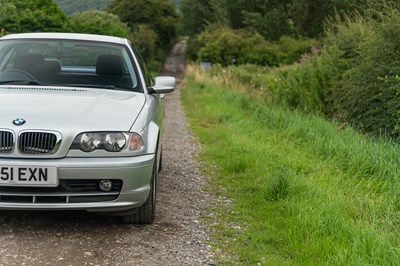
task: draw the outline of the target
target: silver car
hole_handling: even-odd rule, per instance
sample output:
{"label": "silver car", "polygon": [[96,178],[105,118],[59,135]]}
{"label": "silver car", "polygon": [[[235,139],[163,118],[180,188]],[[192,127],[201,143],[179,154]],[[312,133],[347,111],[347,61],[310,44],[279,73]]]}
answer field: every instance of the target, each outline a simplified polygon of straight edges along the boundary
{"label": "silver car", "polygon": [[155,218],[157,174],[161,167],[161,155],[164,111],[162,100],[164,93],[173,92],[175,85],[175,77],[160,77],[153,79],[143,60],[133,45],[126,39],[96,35],[53,33],[31,33],[11,35],[0,38],[0,210],[84,210],[98,213],[122,216],[125,223],[151,224]]}

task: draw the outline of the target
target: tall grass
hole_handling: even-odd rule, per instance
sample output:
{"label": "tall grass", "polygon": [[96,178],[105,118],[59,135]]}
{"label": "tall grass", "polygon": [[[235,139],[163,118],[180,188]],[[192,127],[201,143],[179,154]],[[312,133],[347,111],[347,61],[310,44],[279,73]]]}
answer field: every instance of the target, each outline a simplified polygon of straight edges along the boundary
{"label": "tall grass", "polygon": [[216,191],[232,199],[232,206],[217,206],[213,240],[215,249],[232,256],[220,262],[225,264],[266,265],[398,265],[400,258],[400,181],[400,151],[397,145],[381,140],[371,140],[351,129],[332,124],[317,116],[305,115],[279,106],[262,104],[247,94],[246,88],[240,87],[240,83],[225,85],[227,81],[190,67],[182,95],[182,99],[193,131],[203,146],[201,159],[205,162],[203,169],[212,176],[212,184]]}
{"label": "tall grass", "polygon": [[340,78],[341,73],[344,67],[343,63],[340,58],[342,52],[333,46],[328,48],[320,49],[314,48],[312,52],[304,55],[300,62],[290,65],[277,68],[262,67],[253,65],[232,66],[228,68],[222,68],[218,66],[214,66],[210,72],[211,76],[223,79],[226,84],[233,83],[240,83],[240,87],[245,88],[247,92],[268,103],[272,103],[282,105],[309,113],[325,113],[329,111],[330,106],[326,104],[327,94]]}

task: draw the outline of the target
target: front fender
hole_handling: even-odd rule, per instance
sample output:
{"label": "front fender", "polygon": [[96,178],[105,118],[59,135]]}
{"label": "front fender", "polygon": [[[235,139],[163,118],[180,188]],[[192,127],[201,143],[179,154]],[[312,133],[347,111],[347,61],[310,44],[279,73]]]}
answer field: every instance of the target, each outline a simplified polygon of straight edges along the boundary
{"label": "front fender", "polygon": [[155,123],[151,121],[148,125],[140,134],[142,137],[145,144],[145,153],[148,154],[155,154],[158,149],[160,131],[160,127]]}

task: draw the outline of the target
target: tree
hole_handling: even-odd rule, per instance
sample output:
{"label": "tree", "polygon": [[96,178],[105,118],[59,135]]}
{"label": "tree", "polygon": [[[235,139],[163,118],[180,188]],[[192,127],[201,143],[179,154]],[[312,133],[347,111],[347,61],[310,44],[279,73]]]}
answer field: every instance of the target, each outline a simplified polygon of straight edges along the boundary
{"label": "tree", "polygon": [[13,2],[19,11],[21,16],[21,25],[24,31],[30,31],[34,32],[41,31],[60,31],[64,30],[67,26],[68,20],[64,13],[58,4],[52,0],[9,0]]}
{"label": "tree", "polygon": [[284,6],[277,6],[266,11],[254,12],[242,12],[243,19],[242,23],[244,28],[253,32],[258,32],[267,39],[275,41],[280,39],[281,36],[293,34],[293,28],[288,17],[286,12]]}
{"label": "tree", "polygon": [[18,11],[15,5],[9,2],[5,2],[4,1],[0,2],[0,13],[2,14],[0,17],[0,26],[2,34],[2,35],[8,32],[21,32],[20,28],[19,17]]}
{"label": "tree", "polygon": [[320,35],[323,31],[325,21],[329,18],[335,16],[335,13],[339,14],[343,14],[357,10],[361,10],[367,6],[367,0],[341,0],[343,1],[335,0],[303,0],[301,1],[293,1],[289,6],[289,15],[298,34],[302,36],[307,36],[312,37]]}
{"label": "tree", "polygon": [[2,18],[0,19],[1,27],[5,29],[8,32],[16,33],[21,32],[37,32],[64,31],[68,29],[68,20],[58,4],[52,0],[1,0],[0,5],[0,9],[2,12]]}
{"label": "tree", "polygon": [[[157,49],[157,33],[153,30],[147,25],[138,25],[130,36],[130,39],[138,49],[143,57],[147,59],[152,59],[156,57]],[[147,62],[151,64],[151,61]]]}
{"label": "tree", "polygon": [[[364,9],[368,3],[384,2],[388,0],[198,0],[182,0],[181,7],[181,25],[184,33],[190,36],[196,35],[212,25],[230,27],[234,29],[239,29],[243,28],[255,32],[259,33],[268,40],[279,40],[281,36],[286,35],[300,37],[315,37],[321,35],[323,31],[325,21],[337,13],[342,14]],[[395,0],[395,3],[400,3],[400,0]]]}
{"label": "tree", "polygon": [[169,47],[176,35],[176,31],[175,29],[177,21],[177,17],[175,5],[169,0],[138,0],[134,1],[128,0],[113,0],[109,6],[108,11],[120,17],[122,21],[126,23],[134,30],[140,25],[147,25],[158,34],[158,44],[166,48]]}
{"label": "tree", "polygon": [[212,13],[212,9],[210,4],[208,0],[197,0],[199,1],[191,0],[182,0],[180,8],[181,16],[181,25],[183,34],[189,36],[194,36],[200,33],[204,30],[208,24]]}
{"label": "tree", "polygon": [[244,28],[261,34],[268,39],[277,40],[283,35],[292,33],[292,29],[288,15],[287,9],[287,5],[291,0],[225,0],[183,0],[181,4],[181,15],[182,13],[181,23],[185,34],[192,36],[200,33],[208,27],[221,26],[236,29]]}
{"label": "tree", "polygon": [[129,29],[127,25],[120,20],[118,16],[108,13],[104,11],[94,10],[79,13],[75,13],[70,16],[71,27],[74,32],[81,33],[100,34],[104,35],[117,36],[125,38],[129,37]]}

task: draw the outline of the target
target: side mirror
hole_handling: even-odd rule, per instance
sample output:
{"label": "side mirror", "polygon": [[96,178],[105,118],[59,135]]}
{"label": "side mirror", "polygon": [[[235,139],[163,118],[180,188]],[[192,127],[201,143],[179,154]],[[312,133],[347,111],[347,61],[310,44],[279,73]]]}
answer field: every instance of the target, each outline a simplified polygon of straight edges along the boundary
{"label": "side mirror", "polygon": [[151,93],[161,94],[166,93],[170,93],[174,91],[176,83],[176,79],[173,77],[165,76],[155,77],[155,85],[148,91]]}

